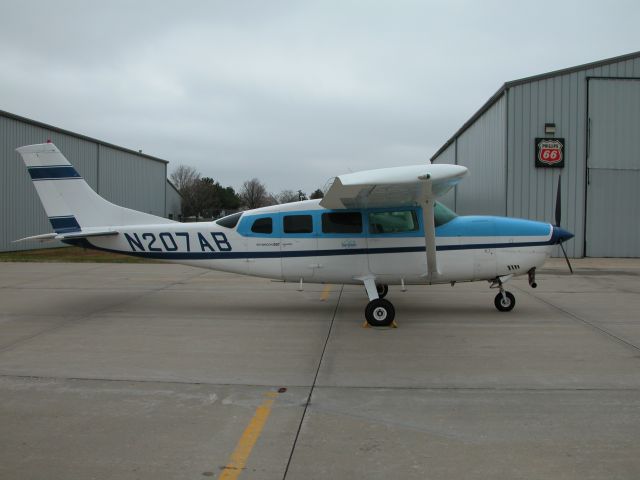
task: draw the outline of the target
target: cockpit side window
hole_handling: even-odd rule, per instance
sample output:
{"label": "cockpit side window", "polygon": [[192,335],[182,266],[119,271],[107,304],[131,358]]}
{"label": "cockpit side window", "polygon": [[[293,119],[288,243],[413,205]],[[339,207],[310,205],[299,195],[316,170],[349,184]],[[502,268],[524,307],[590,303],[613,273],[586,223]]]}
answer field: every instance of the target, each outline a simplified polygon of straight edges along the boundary
{"label": "cockpit side window", "polygon": [[391,211],[373,212],[369,213],[369,232],[372,234],[389,234],[397,233],[414,232],[419,230],[419,224],[415,210],[403,210],[401,211]]}

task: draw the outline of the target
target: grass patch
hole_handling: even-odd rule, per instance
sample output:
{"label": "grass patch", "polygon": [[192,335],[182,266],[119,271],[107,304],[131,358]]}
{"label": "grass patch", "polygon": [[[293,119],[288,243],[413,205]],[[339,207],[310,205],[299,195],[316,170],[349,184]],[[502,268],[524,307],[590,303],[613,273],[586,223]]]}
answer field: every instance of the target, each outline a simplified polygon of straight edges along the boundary
{"label": "grass patch", "polygon": [[73,246],[67,247],[51,248],[0,253],[0,262],[77,262],[81,263],[85,262],[106,263],[160,263],[162,262],[136,257],[128,256],[120,254],[82,248]]}

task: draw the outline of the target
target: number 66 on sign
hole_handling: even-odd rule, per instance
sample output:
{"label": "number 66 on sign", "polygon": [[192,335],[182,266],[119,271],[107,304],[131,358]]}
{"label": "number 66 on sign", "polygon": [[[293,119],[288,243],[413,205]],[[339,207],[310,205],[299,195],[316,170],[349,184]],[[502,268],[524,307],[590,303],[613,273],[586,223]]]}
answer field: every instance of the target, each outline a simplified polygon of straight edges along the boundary
{"label": "number 66 on sign", "polygon": [[560,168],[564,167],[564,159],[565,155],[564,148],[564,138],[535,138],[535,166],[538,168]]}

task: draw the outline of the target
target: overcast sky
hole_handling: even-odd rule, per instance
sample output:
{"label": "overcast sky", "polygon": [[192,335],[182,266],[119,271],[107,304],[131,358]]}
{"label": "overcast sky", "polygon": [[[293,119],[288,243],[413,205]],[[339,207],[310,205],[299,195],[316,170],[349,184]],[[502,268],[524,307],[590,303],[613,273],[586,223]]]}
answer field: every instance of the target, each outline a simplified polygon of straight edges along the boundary
{"label": "overcast sky", "polygon": [[193,165],[204,175],[237,188],[248,178],[259,177],[274,194],[283,189],[313,191],[337,174],[371,168],[423,163],[506,81],[640,50],[640,1],[517,2],[513,1],[280,1],[263,0],[249,1],[34,1],[3,1],[0,10],[0,109],[170,160],[170,170],[178,164]]}

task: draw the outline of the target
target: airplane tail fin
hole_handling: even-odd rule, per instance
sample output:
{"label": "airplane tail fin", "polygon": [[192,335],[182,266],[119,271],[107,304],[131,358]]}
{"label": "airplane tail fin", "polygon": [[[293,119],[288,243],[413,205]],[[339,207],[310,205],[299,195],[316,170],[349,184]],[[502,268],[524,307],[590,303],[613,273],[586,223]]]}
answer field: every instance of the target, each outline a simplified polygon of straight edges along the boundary
{"label": "airplane tail fin", "polygon": [[60,234],[79,232],[84,228],[121,226],[141,224],[175,223],[164,218],[112,204],[96,193],[86,182],[52,142],[16,148],[17,152],[21,155],[55,233]]}

